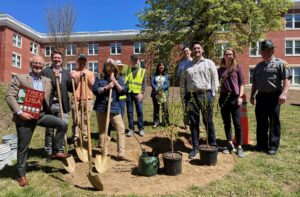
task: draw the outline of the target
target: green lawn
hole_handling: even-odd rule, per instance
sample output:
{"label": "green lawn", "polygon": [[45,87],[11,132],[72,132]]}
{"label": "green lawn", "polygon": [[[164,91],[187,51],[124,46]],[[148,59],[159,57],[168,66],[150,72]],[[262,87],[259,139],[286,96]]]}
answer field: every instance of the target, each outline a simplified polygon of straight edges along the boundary
{"label": "green lawn", "polygon": [[[276,156],[271,156],[261,153],[246,151],[246,157],[243,159],[237,159],[233,171],[220,180],[201,187],[194,186],[187,190],[179,194],[174,194],[174,196],[270,196],[300,196],[300,127],[299,123],[300,111],[298,106],[284,105],[281,109],[282,136],[280,150]],[[38,128],[34,134],[30,147],[31,151],[27,176],[29,177],[32,184],[23,189],[18,186],[16,180],[16,166],[5,167],[0,173],[0,196],[15,196],[19,197],[24,196],[91,196],[95,195],[99,196],[98,192],[83,190],[67,183],[64,179],[62,167],[60,161],[55,161],[51,162],[52,172],[47,172],[47,166],[45,162],[43,146],[44,142],[44,130]],[[0,106],[1,124],[0,137],[8,133],[15,132],[13,125],[10,121],[9,109],[4,101],[5,89],[2,84],[0,87]],[[145,132],[152,132],[152,104],[149,102],[145,102],[144,113],[146,123]],[[248,105],[248,111],[251,140],[255,142],[255,129],[254,106]],[[218,139],[225,139],[220,113],[214,117]],[[95,132],[97,127],[94,115],[92,121],[92,131]],[[92,135],[95,136],[93,143],[96,143],[96,135]],[[69,137],[71,132],[69,129]]]}

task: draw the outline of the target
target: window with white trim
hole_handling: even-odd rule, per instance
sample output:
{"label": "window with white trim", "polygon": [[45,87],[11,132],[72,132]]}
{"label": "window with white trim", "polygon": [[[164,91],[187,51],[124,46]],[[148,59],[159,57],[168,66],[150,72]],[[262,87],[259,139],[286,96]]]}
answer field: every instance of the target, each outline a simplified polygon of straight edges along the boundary
{"label": "window with white trim", "polygon": [[12,56],[12,66],[19,68],[21,68],[22,64],[21,66],[21,55],[16,53],[13,53]]}
{"label": "window with white trim", "polygon": [[218,57],[222,58],[225,50],[228,48],[229,48],[229,43],[227,42],[220,43],[222,42],[218,43],[216,43],[215,46],[215,53],[216,57]]}
{"label": "window with white trim", "polygon": [[288,55],[300,55],[300,40],[286,40],[285,43],[285,54]]}
{"label": "window with white trim", "polygon": [[98,73],[98,62],[88,62],[88,69],[93,72],[96,73]]}
{"label": "window with white trim", "polygon": [[45,56],[51,56],[51,54],[54,48],[53,46],[47,45],[49,46],[45,46]]}
{"label": "window with white trim", "polygon": [[258,42],[254,42],[250,44],[249,52],[249,56],[252,57],[256,57],[260,56],[260,49],[259,44],[261,44],[257,41]]}
{"label": "window with white trim", "polygon": [[99,50],[99,45],[97,44],[89,44],[88,47],[88,55],[97,55]]}
{"label": "window with white trim", "polygon": [[22,37],[21,36],[17,34],[13,34],[13,45],[19,48],[23,47],[22,46]]}
{"label": "window with white trim", "polygon": [[294,85],[300,85],[300,67],[292,67],[291,69],[292,73],[292,77],[291,84]]}
{"label": "window with white trim", "polygon": [[76,45],[70,44],[72,45],[67,45],[65,51],[66,56],[72,56],[76,55]]}
{"label": "window with white trim", "polygon": [[69,72],[76,69],[76,63],[72,62],[73,63],[70,62],[66,64],[66,67]]}
{"label": "window with white trim", "polygon": [[145,43],[141,42],[135,42],[134,45],[134,54],[140,54],[145,52]]}
{"label": "window with white trim", "polygon": [[30,44],[30,52],[33,54],[38,54],[38,47],[37,43],[31,41]]}
{"label": "window with white trim", "polygon": [[121,43],[112,43],[111,46],[110,50],[110,54],[113,55],[121,54]]}
{"label": "window with white trim", "polygon": [[285,17],[285,24],[286,22],[285,28],[288,29],[299,29],[300,27],[300,14],[298,13],[296,14],[286,14]]}

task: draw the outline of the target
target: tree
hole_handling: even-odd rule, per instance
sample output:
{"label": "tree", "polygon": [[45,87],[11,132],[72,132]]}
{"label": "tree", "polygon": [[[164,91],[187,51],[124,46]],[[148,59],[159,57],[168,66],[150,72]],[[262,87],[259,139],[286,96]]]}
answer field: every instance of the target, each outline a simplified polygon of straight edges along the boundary
{"label": "tree", "polygon": [[75,12],[70,2],[68,1],[63,5],[59,5],[56,7],[51,7],[47,9],[46,14],[48,24],[49,32],[49,38],[51,43],[55,48],[60,49],[65,49],[66,47],[70,42],[70,36],[73,30],[74,24],[76,19]]}
{"label": "tree", "polygon": [[143,30],[140,37],[150,41],[150,46],[156,46],[160,49],[157,54],[159,59],[164,60],[170,57],[170,52],[175,45],[182,44],[191,44],[192,41],[200,41],[204,49],[204,53],[206,57],[213,59],[219,56],[216,42],[228,42],[228,45],[235,48],[240,51],[245,47],[248,47],[250,43],[255,42],[264,36],[267,32],[277,30],[283,26],[282,16],[292,4],[290,0],[198,0],[174,0],[170,1],[164,0],[146,0],[146,8],[139,13],[140,24],[139,25]]}

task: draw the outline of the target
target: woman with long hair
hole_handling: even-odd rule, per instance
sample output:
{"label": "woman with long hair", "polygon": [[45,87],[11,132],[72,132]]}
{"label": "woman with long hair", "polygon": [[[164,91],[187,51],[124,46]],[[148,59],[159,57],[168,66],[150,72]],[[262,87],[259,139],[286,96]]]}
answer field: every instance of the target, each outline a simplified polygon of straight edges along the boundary
{"label": "woman with long hair", "polygon": [[169,80],[169,76],[166,71],[164,64],[160,62],[160,63],[157,64],[156,68],[156,72],[152,75],[151,82],[152,91],[151,94],[154,109],[153,114],[153,121],[154,123],[153,128],[157,127],[158,126],[160,122],[159,117],[159,109],[161,105],[162,107],[163,114],[162,119],[162,126],[168,126],[169,124],[168,103],[168,98]]}
{"label": "woman with long hair", "polygon": [[94,109],[96,112],[98,126],[99,136],[99,141],[100,149],[102,149],[105,137],[105,130],[107,110],[110,88],[112,91],[111,100],[110,117],[110,121],[117,132],[117,159],[125,159],[125,126],[121,114],[121,110],[119,100],[120,95],[126,94],[126,87],[123,78],[119,77],[119,71],[113,60],[109,57],[105,62],[103,69],[103,71],[99,77],[97,77],[93,86],[93,92],[96,97],[94,105]]}
{"label": "woman with long hair", "polygon": [[231,120],[231,116],[234,126],[237,145],[237,155],[240,157],[244,157],[242,146],[242,131],[240,123],[240,107],[242,103],[242,95],[244,94],[244,90],[242,66],[238,64],[236,57],[236,51],[232,48],[227,48],[224,53],[218,72],[219,77],[221,86],[220,87],[220,92],[219,105],[221,109],[221,113],[224,125],[225,132],[227,141],[227,146],[223,152],[224,153],[232,153],[235,149],[232,141]]}

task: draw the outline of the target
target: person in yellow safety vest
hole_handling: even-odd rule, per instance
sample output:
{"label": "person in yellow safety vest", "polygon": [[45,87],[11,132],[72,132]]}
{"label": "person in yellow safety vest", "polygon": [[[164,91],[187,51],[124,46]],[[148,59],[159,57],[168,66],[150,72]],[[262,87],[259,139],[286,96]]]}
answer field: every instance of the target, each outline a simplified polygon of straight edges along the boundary
{"label": "person in yellow safety vest", "polygon": [[141,67],[139,57],[139,56],[134,54],[132,55],[131,56],[131,64],[127,72],[125,79],[128,90],[126,101],[127,109],[128,122],[129,126],[129,130],[127,134],[128,137],[131,137],[134,133],[134,124],[133,107],[133,103],[135,104],[138,120],[138,124],[139,134],[140,136],[144,136],[144,131],[143,110],[143,103],[142,101],[146,86],[145,69]]}
{"label": "person in yellow safety vest", "polygon": [[[116,64],[118,68],[120,73],[119,72],[119,77],[123,78],[123,79],[126,84],[125,77],[125,73],[127,72],[126,70],[128,66],[127,65],[122,63],[121,60],[116,60],[115,62],[115,66]],[[121,114],[122,118],[124,117],[125,107],[126,99],[126,95],[121,95],[119,98],[120,105],[121,109]]]}

